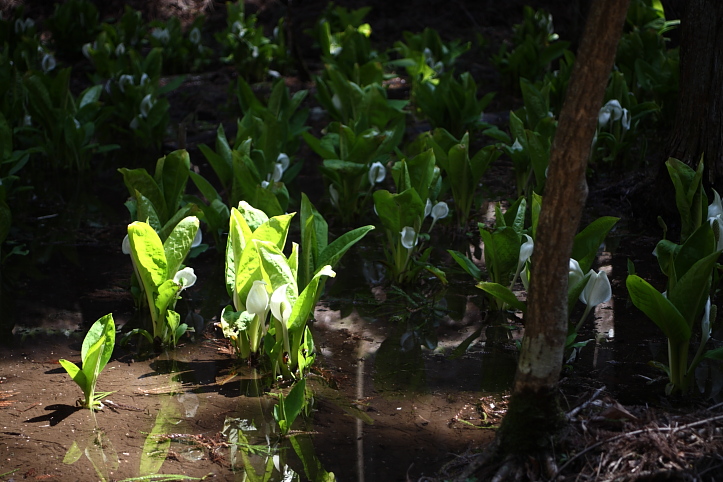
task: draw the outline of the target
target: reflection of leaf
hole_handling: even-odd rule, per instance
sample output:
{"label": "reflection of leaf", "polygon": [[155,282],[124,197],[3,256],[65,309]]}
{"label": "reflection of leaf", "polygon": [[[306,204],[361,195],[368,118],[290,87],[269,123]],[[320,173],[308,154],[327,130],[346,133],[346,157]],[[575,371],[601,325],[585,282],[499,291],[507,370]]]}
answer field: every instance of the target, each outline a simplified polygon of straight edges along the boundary
{"label": "reflection of leaf", "polygon": [[106,434],[100,430],[96,430],[93,435],[89,440],[84,451],[85,454],[92,464],[98,476],[104,481],[110,479],[110,473],[118,469],[119,461],[117,454],[112,444]]}
{"label": "reflection of leaf", "polygon": [[164,404],[158,414],[154,426],[146,439],[142,450],[139,471],[141,475],[155,474],[159,471],[165,460],[171,443],[169,438],[159,436],[170,431],[179,417],[177,410],[170,398]]}
{"label": "reflection of leaf", "polygon": [[326,471],[323,467],[321,463],[315,455],[313,445],[311,439],[307,436],[294,436],[289,439],[297,455],[302,462],[307,479],[316,482],[330,482],[336,480],[334,474]]}
{"label": "reflection of leaf", "polygon": [[71,446],[66,453],[64,457],[63,462],[65,464],[71,465],[79,460],[83,453],[79,447],[76,441],[73,441]]}

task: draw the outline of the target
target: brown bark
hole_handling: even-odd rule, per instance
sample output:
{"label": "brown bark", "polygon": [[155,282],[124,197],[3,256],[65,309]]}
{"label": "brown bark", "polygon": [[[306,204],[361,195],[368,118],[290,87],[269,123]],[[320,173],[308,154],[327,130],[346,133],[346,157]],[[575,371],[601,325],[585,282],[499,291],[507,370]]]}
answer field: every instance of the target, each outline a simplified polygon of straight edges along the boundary
{"label": "brown bark", "polygon": [[[568,262],[587,195],[586,167],[601,105],[630,0],[597,0],[592,5],[552,146],[546,189],[538,226],[532,263],[533,267],[524,337],[508,415],[501,426],[502,449],[508,453],[540,450],[539,444],[549,440],[550,433],[559,427],[556,388],[562,366],[563,354],[568,324],[567,303]],[[532,430],[540,436],[530,435]]]}
{"label": "brown bark", "polygon": [[674,157],[692,166],[696,166],[701,156],[704,155],[708,183],[720,191],[723,187],[723,4],[720,0],[687,0],[681,22],[680,69],[680,89],[675,124],[668,150],[669,157]]}

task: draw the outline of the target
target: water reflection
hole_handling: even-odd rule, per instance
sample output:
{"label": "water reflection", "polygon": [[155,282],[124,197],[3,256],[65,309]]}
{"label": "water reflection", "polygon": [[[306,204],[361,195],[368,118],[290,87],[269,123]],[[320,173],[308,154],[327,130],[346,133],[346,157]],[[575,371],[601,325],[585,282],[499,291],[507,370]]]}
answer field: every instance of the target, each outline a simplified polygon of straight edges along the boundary
{"label": "water reflection", "polygon": [[89,410],[87,412],[90,421],[92,422],[93,428],[87,436],[74,440],[63,458],[63,464],[70,465],[77,463],[84,456],[90,461],[99,479],[103,481],[110,480],[113,472],[119,468],[119,460],[118,455],[110,439],[104,430],[98,426],[94,413]]}

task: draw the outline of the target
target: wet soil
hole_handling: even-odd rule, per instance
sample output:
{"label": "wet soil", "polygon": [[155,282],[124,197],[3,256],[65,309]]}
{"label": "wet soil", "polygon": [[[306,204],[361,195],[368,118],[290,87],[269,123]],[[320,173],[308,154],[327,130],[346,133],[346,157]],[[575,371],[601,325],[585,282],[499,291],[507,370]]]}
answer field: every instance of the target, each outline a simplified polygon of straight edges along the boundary
{"label": "wet soil", "polygon": [[[133,324],[135,310],[127,288],[132,266],[119,249],[127,220],[122,206],[127,194],[113,168],[128,165],[129,159],[116,159],[97,179],[69,183],[68,189],[36,191],[19,223],[31,254],[10,261],[3,276],[13,289],[4,291],[3,310],[15,313],[10,324],[4,318],[0,362],[0,480],[114,480],[158,473],[241,481],[250,466],[260,476],[269,466],[270,480],[284,480],[284,466],[306,480],[322,480],[323,472],[333,472],[338,480],[401,481],[451,474],[491,441],[503,414],[515,366],[514,340],[495,347],[480,338],[458,359],[449,354],[483,323],[484,302],[467,281],[458,278],[438,299],[445,301],[445,317],[423,311],[429,318],[411,328],[397,319],[411,308],[358,274],[376,238],[348,255],[318,308],[313,326],[318,352],[316,367],[309,381],[315,395],[310,416],[294,425],[299,443],[280,438],[271,413],[276,398],[247,366],[237,364],[213,326],[225,301],[224,295],[195,286],[180,304],[205,318],[205,332],[172,352],[145,359],[120,346],[100,378],[99,389],[113,392],[105,409],[95,415],[74,405],[81,392],[56,361],[61,357],[77,362],[83,334],[94,320],[112,311],[118,325]],[[626,223],[600,254],[596,268],[608,270],[613,286],[613,300],[598,308],[581,337],[595,340],[585,348],[561,381],[566,411],[596,399],[575,417],[567,448],[573,454],[605,437],[642,427],[657,429],[715,417],[709,395],[717,402],[716,378],[706,378],[706,395],[686,402],[664,397],[664,382],[647,361],[665,359],[665,341],[652,323],[628,303],[624,282],[629,258],[645,279],[657,280],[657,265],[651,253],[659,234],[634,220],[628,193],[641,178],[615,175],[592,182],[588,216],[620,215]],[[505,112],[519,102],[499,81],[484,61],[521,17],[521,4],[544,5],[552,11],[561,37],[573,40],[581,33],[584,2],[477,2],[460,0],[446,3],[442,13],[421,2],[373,2],[369,18],[379,44],[389,47],[403,31],[432,26],[446,39],[483,34],[491,45],[463,61],[488,90],[499,90],[491,111]],[[195,145],[213,142],[217,122],[223,122],[231,136],[236,122],[227,88],[237,74],[228,68],[220,67],[190,77],[171,97],[173,122],[180,122],[192,111],[197,121],[187,126],[186,146],[199,170],[207,170]],[[714,474],[720,440],[715,421],[708,421],[709,434],[695,432],[704,447],[666,436],[666,443],[652,436],[635,445],[623,437],[613,446],[589,452],[565,469],[564,475],[593,474],[583,480],[595,480],[595,466],[614,467],[617,455],[655,453],[679,466]],[[494,165],[484,182],[490,200],[505,199],[515,187],[508,166]],[[309,28],[326,2],[307,0],[295,8],[295,30]],[[205,280],[215,278],[221,261],[213,247],[191,263]],[[185,20],[202,10],[218,23],[224,8],[219,2],[187,2],[181,16]],[[299,185],[315,202],[322,197],[314,164],[308,161]],[[251,2],[263,21],[272,26],[283,9],[279,2]],[[169,2],[135,2],[151,18],[174,14]],[[439,343],[437,349],[407,348],[402,339],[410,333],[422,340],[432,332]],[[594,418],[611,406],[626,412],[612,426]],[[656,458],[644,462],[625,459],[621,467],[655,468]],[[308,81],[296,76],[286,82],[293,88],[314,88]],[[132,160],[149,167],[160,153],[147,153]],[[103,16],[110,15],[122,2],[104,2]],[[168,138],[164,151],[179,148],[178,138]],[[476,220],[484,221],[488,206],[482,206]],[[456,238],[451,227],[440,239]],[[615,478],[616,471],[602,472],[601,478]],[[40,16],[49,14],[47,7],[37,4]],[[337,2],[352,8],[362,2]],[[522,326],[512,334],[519,340]]]}

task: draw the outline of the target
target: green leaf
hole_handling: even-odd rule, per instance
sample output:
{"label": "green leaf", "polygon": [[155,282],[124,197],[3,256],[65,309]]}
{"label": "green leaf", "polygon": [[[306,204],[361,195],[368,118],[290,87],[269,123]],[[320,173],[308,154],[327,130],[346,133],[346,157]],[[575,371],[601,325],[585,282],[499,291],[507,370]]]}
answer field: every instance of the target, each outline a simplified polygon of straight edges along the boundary
{"label": "green leaf", "polygon": [[448,249],[447,251],[458,264],[470,275],[476,280],[479,281],[482,279],[482,273],[480,269],[466,256],[460,252]]}
{"label": "green leaf", "polygon": [[184,148],[170,153],[157,161],[155,178],[162,191],[167,209],[167,218],[163,220],[164,224],[168,219],[177,209],[180,203],[186,188],[190,170],[190,157],[188,153]]}
{"label": "green leaf", "polygon": [[295,277],[289,265],[286,257],[283,253],[274,243],[254,240],[258,252],[260,256],[263,273],[265,274],[264,279],[269,285],[273,289],[288,283],[294,296],[288,298],[292,306],[295,301],[295,294],[298,292]]}
{"label": "green leaf", "polygon": [[85,393],[88,382],[85,375],[81,369],[74,363],[64,359],[59,359],[59,362],[73,380],[81,389]]}
{"label": "green leaf", "polygon": [[166,319],[165,313],[175,305],[176,297],[180,288],[172,279],[167,280],[158,287],[158,294],[155,301],[155,306],[159,315],[158,326],[154,326],[154,337],[162,337],[163,330],[162,323],[165,323]]}
{"label": "green leaf", "polygon": [[75,439],[66,453],[63,459],[63,464],[71,465],[79,460],[83,453],[79,447]]}
{"label": "green leaf", "polygon": [[375,228],[373,225],[369,225],[357,228],[342,235],[331,243],[320,253],[317,263],[318,266],[330,265],[333,269],[338,262],[348,250],[368,233]]}
{"label": "green leaf", "polygon": [[514,294],[508,287],[492,282],[479,282],[476,286],[496,298],[508,305],[522,312],[526,312],[526,303],[519,301]]}
{"label": "green leaf", "polygon": [[723,361],[723,347],[719,348],[717,348],[712,350],[706,351],[703,356],[705,358],[714,360]]}
{"label": "green leaf", "polygon": [[701,224],[706,210],[706,201],[702,185],[702,180],[704,169],[702,157],[695,171],[684,163],[674,158],[669,158],[666,162],[666,166],[675,188],[675,197],[676,203],[681,219],[681,238],[684,242]]}
{"label": "green leaf", "polygon": [[494,282],[505,285],[509,283],[517,268],[520,248],[520,238],[513,228],[508,226],[506,227],[498,228],[491,232],[484,228],[484,225],[480,224],[480,235],[484,244],[484,251],[485,263],[490,279]]}
{"label": "green leaf", "polygon": [[665,297],[646,281],[636,275],[627,276],[626,285],[633,304],[646,314],[663,332],[668,339],[675,343],[685,342],[691,338],[691,328],[686,320],[673,303],[669,299]]}
{"label": "green leaf", "polygon": [[296,382],[286,397],[280,394],[280,405],[283,418],[279,422],[282,433],[287,434],[295,420],[301,412],[305,405],[305,379],[303,378]]}
{"label": "green leaf", "polygon": [[675,286],[668,290],[668,297],[672,303],[686,320],[690,329],[698,318],[702,311],[710,294],[711,276],[720,252],[715,252],[699,260],[679,279]]}
{"label": "green leaf", "polygon": [[107,314],[95,322],[89,330],[84,339],[81,350],[81,358],[84,364],[89,348],[104,336],[106,341],[100,359],[99,372],[103,369],[111,357],[115,343],[115,326],[112,314]]}
{"label": "green leaf", "polygon": [[199,228],[199,220],[194,216],[190,216],[181,220],[175,227],[163,244],[164,253],[167,264],[167,278],[172,279],[187,256]]}
{"label": "green leaf", "polygon": [[571,258],[577,260],[583,273],[587,273],[590,269],[597,255],[598,249],[604,241],[609,231],[619,220],[619,218],[613,217],[600,217],[591,223],[584,229],[575,236]]}
{"label": "green leaf", "polygon": [[152,475],[158,473],[166,459],[171,443],[171,438],[161,436],[173,431],[180,418],[174,399],[170,396],[162,406],[157,415],[153,426],[144,443],[141,454],[139,471],[141,475]]}
{"label": "green leaf", "polygon": [[[140,193],[150,201],[164,224],[168,216],[168,209],[161,189],[155,179],[144,169],[135,169],[131,170],[124,168],[118,170],[123,176],[125,184],[132,198],[137,198],[136,191]],[[144,222],[145,219],[138,219]]]}
{"label": "green leaf", "polygon": [[158,286],[168,279],[168,265],[163,244],[153,228],[145,222],[136,221],[128,226],[128,233],[131,246],[131,255],[139,273],[142,282],[146,291],[151,292]]}

